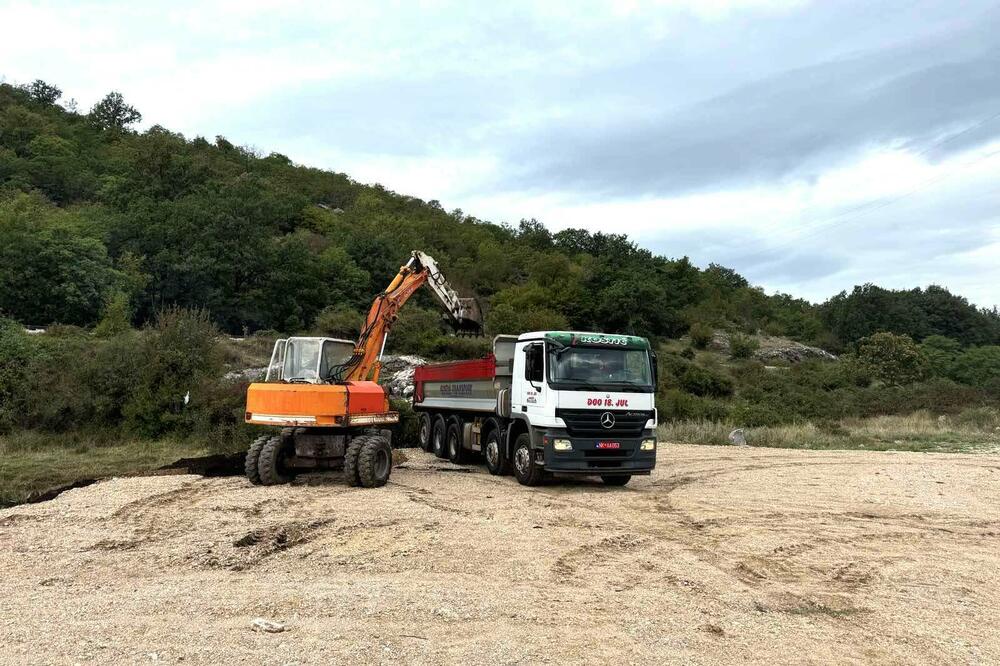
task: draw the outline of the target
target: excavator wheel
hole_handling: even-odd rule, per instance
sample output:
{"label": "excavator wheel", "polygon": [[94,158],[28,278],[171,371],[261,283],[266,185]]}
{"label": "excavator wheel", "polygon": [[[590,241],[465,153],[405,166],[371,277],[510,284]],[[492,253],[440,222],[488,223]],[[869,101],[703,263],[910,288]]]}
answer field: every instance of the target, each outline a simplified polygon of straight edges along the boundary
{"label": "excavator wheel", "polygon": [[358,478],[361,486],[367,488],[380,487],[386,484],[391,473],[392,461],[392,451],[388,440],[380,436],[365,437],[358,458]]}
{"label": "excavator wheel", "polygon": [[244,469],[247,477],[251,484],[256,485],[261,485],[261,479],[258,467],[260,454],[261,450],[269,437],[268,435],[262,435],[255,439],[251,444],[246,455]]}
{"label": "excavator wheel", "polygon": [[285,439],[280,434],[267,438],[260,450],[258,461],[258,474],[262,485],[276,485],[290,482],[293,475],[285,466],[284,462],[285,454]]}
{"label": "excavator wheel", "polygon": [[348,485],[354,487],[361,485],[358,473],[359,465],[359,456],[363,446],[370,439],[371,435],[360,435],[350,439],[346,448],[343,468],[345,479]]}

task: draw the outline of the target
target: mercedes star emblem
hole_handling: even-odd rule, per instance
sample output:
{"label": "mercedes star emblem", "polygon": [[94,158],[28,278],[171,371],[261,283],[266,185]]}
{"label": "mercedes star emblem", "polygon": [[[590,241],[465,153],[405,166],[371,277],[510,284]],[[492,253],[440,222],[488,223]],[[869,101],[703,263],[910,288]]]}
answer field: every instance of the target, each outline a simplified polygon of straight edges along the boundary
{"label": "mercedes star emblem", "polygon": [[615,419],[614,415],[610,412],[604,412],[601,416],[600,421],[601,425],[607,429],[614,427],[615,423]]}

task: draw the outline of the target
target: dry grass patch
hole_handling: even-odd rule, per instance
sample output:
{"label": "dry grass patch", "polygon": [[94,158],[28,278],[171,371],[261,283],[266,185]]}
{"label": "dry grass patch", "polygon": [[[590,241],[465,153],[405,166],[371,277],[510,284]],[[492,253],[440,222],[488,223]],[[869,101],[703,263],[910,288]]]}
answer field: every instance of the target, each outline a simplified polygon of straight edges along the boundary
{"label": "dry grass patch", "polygon": [[[751,446],[784,448],[885,450],[961,452],[1000,451],[1000,410],[988,408],[967,409],[958,415],[935,416],[924,410],[907,415],[849,418],[834,422],[808,422],[777,426],[744,428],[746,439]],[[659,434],[661,440],[682,443],[726,445],[731,431],[740,428],[741,424],[706,421],[681,421],[661,424]]]}

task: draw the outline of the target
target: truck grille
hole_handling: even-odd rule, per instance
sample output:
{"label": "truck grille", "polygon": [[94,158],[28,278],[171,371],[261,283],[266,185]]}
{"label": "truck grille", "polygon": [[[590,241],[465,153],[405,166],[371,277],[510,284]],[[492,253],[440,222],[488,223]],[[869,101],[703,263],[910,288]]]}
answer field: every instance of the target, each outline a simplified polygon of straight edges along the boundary
{"label": "truck grille", "polygon": [[[556,416],[563,419],[567,426],[568,433],[572,437],[577,437],[601,439],[608,438],[635,438],[640,437],[647,421],[653,418],[653,411],[630,410],[570,409],[556,409]],[[610,428],[603,427],[601,422],[602,416],[606,412],[614,416],[615,422],[614,426]]]}

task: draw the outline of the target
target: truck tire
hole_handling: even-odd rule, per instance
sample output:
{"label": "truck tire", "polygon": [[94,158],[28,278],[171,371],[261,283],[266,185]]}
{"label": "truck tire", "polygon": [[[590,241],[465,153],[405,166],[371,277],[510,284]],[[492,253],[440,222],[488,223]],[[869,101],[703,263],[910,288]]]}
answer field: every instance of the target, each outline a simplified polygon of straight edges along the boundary
{"label": "truck tire", "polygon": [[261,485],[261,479],[258,467],[260,453],[263,446],[270,436],[262,435],[255,439],[251,444],[247,452],[244,467],[245,475],[252,485]]}
{"label": "truck tire", "polygon": [[446,433],[446,446],[447,456],[450,461],[455,464],[461,464],[465,462],[466,458],[465,452],[462,446],[462,430],[460,425],[456,422],[452,422],[448,427]]}
{"label": "truck tire", "polygon": [[372,436],[365,439],[359,454],[357,471],[360,485],[366,488],[380,487],[385,485],[391,473],[392,461],[392,451],[388,440],[380,436]]}
{"label": "truck tire", "polygon": [[513,459],[514,474],[519,483],[526,486],[538,486],[544,481],[544,467],[535,464],[529,433],[522,433],[517,437],[514,448]]}
{"label": "truck tire", "polygon": [[494,427],[487,436],[483,452],[487,468],[490,474],[500,476],[509,474],[510,470],[510,462],[505,454],[503,445],[500,438],[500,430]]}
{"label": "truck tire", "polygon": [[632,475],[602,475],[601,478],[604,484],[610,486],[625,486],[630,480]]}
{"label": "truck tire", "polygon": [[366,435],[360,435],[350,439],[345,451],[344,465],[343,469],[346,482],[348,486],[356,487],[360,485],[360,481],[358,472],[359,466],[359,458],[361,450],[370,437]]}
{"label": "truck tire", "polygon": [[284,460],[286,456],[285,438],[279,435],[268,437],[261,448],[258,459],[258,473],[262,485],[276,485],[290,482],[293,475],[284,465]]}
{"label": "truck tire", "polygon": [[418,437],[420,446],[425,452],[430,452],[432,448],[432,438],[433,424],[430,414],[425,412],[420,415]]}
{"label": "truck tire", "polygon": [[443,417],[439,415],[435,417],[432,432],[432,451],[437,457],[443,459],[447,457],[446,436],[447,428],[446,423]]}

